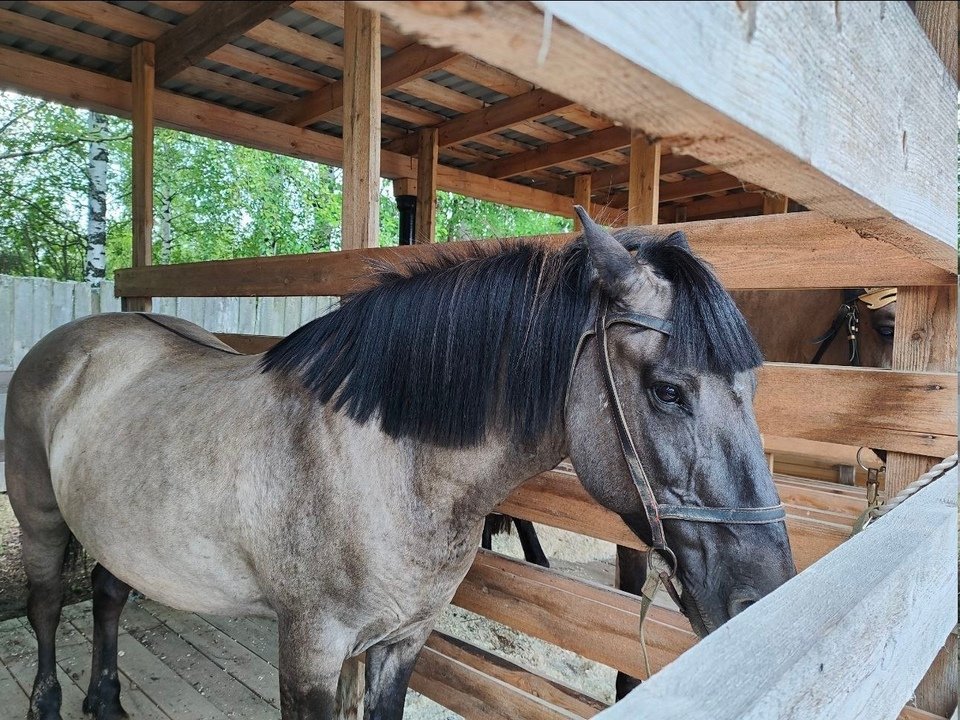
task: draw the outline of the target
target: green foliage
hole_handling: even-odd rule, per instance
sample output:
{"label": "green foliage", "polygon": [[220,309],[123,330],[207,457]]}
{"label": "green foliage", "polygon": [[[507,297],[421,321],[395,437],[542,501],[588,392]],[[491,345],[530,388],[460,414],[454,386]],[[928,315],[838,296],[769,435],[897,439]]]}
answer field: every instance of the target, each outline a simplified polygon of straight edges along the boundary
{"label": "green foliage", "polygon": [[85,207],[87,135],[85,117],[80,111],[9,93],[0,93],[0,273],[69,279],[81,279],[83,271],[86,227],[77,221],[80,209]]}
{"label": "green foliage", "polygon": [[[157,129],[155,137],[154,262],[178,262],[302,253],[339,249],[342,194],[340,169],[165,129]],[[86,237],[87,148],[89,141],[86,112],[10,93],[0,93],[0,273],[82,280]],[[441,192],[438,203],[438,241],[529,235],[569,230],[569,220]],[[107,142],[110,162],[108,201],[107,276],[131,263],[131,129],[128,120],[110,118]],[[380,202],[381,246],[397,244],[399,220],[390,181],[382,181]]]}

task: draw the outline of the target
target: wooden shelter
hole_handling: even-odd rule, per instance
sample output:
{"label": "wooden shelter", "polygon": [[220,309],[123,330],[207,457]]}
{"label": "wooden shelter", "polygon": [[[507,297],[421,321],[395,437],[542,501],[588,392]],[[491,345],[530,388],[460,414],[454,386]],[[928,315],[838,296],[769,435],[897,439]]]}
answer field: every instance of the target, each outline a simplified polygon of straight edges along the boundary
{"label": "wooden shelter", "polygon": [[[764,434],[887,449],[886,494],[894,495],[957,446],[956,212],[956,5],[947,3],[849,2],[585,3],[541,2],[197,2],[192,0],[87,2],[0,1],[0,87],[134,118],[134,268],[117,273],[116,288],[128,309],[149,308],[151,296],[340,295],[352,286],[370,256],[409,256],[432,252],[437,189],[570,217],[575,200],[609,224],[677,223],[730,289],[896,286],[899,291],[893,370],[769,364],[762,369],[756,414]],[[161,125],[344,168],[343,252],[152,267],[152,127]],[[894,717],[920,682],[914,705],[903,717],[948,717],[956,706],[956,578],[955,513],[936,513],[926,500],[901,510],[930,526],[899,547],[887,532],[858,537],[855,563],[871,563],[912,589],[894,613],[844,617],[858,643],[883,648],[886,638],[913,637],[908,664],[894,647],[863,663],[877,675],[861,682],[890,692],[854,693],[841,684],[825,685],[850,696],[849,717]],[[488,553],[480,553],[454,603],[634,675],[643,676],[636,598]],[[569,688],[450,639],[435,637],[422,655],[413,686],[467,717],[588,718],[601,707]],[[861,490],[778,477],[799,568],[806,568],[845,541],[864,500]],[[505,513],[641,548],[619,518],[592,502],[571,473],[556,471],[529,481],[501,506]],[[417,207],[417,246],[378,249],[378,177],[393,178],[397,195]],[[694,644],[695,638],[679,613],[654,607],[646,635],[653,667],[658,670]],[[898,582],[805,588],[806,598],[829,592],[869,611],[860,592],[892,597]],[[774,664],[752,659],[767,686],[810,656],[807,648],[792,648]],[[230,337],[235,346],[253,351],[271,339]],[[774,717],[767,694],[751,706],[755,717]],[[761,603],[736,619],[744,628],[764,610]],[[841,578],[831,555],[818,576]],[[831,633],[829,617],[809,626]],[[921,592],[938,573],[948,580]]]}

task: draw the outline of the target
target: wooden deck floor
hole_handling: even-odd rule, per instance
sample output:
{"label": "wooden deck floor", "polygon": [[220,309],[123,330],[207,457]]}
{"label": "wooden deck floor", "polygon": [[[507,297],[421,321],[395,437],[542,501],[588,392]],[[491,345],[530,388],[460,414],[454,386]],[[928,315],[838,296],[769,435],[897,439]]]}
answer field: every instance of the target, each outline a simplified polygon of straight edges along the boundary
{"label": "wooden deck floor", "polygon": [[[267,619],[224,619],[174,611],[147,600],[132,600],[123,611],[119,641],[122,701],[131,718],[138,720],[221,720],[228,717],[255,720],[280,719],[275,621]],[[92,615],[89,601],[64,608],[58,643],[58,661],[63,697],[62,720],[88,720],[80,710],[90,673]],[[0,717],[25,718],[36,665],[36,642],[25,618],[0,622]]]}

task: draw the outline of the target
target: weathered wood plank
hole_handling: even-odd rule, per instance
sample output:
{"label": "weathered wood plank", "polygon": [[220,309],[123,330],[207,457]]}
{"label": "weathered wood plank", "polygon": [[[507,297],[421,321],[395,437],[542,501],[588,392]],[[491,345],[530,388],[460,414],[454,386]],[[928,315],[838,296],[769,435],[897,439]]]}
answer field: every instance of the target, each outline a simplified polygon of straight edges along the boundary
{"label": "weathered wood plank", "polygon": [[[227,634],[197,615],[175,611],[156,603],[141,609],[141,613],[150,615],[163,623],[167,636],[162,628],[155,630],[152,635],[134,632],[134,636],[144,635],[143,644],[159,656],[166,656],[165,662],[178,674],[194,684],[201,671],[205,674],[218,673],[222,676],[232,678],[239,687],[229,690],[235,700],[225,704],[223,697],[210,700],[226,712],[241,707],[262,712],[264,717],[277,717],[279,708],[279,682],[278,669],[250,651]],[[182,651],[197,653],[211,664],[201,668],[198,661],[187,658],[172,645],[176,644]],[[168,637],[162,642],[177,654],[156,650],[151,646],[162,641],[157,635]],[[186,648],[176,642],[177,635],[190,643]],[[144,623],[148,618],[140,615],[139,620]],[[138,615],[135,609],[130,615]],[[275,635],[271,640],[276,643]]]}
{"label": "weathered wood plank", "polygon": [[647,720],[748,720],[787,717],[809,720],[845,718],[895,719],[957,620],[956,590],[957,478],[956,469],[853,538],[805,572],[738,615],[598,718],[609,720],[643,717]]}
{"label": "weathered wood plank", "polygon": [[[647,548],[616,514],[602,507],[592,499],[575,476],[564,472],[551,471],[532,478],[518,488],[497,507],[498,511],[519,518],[563,529],[628,547],[642,550]],[[866,503],[862,499],[856,506],[856,512],[851,511],[846,497],[836,501],[823,492],[778,482],[778,488],[788,509],[787,526],[796,565],[802,571],[848,538],[854,520]],[[829,513],[812,519],[808,517],[823,509]]]}
{"label": "weathered wood plank", "polygon": [[[646,677],[638,633],[640,602],[638,598],[616,590],[569,578],[557,572],[510,559],[481,549],[454,598],[454,604],[628,673],[635,677]],[[646,617],[645,635],[652,668],[661,668],[695,643],[696,638],[683,616],[678,613],[654,606]]]}
{"label": "weathered wood plank", "polygon": [[501,680],[492,677],[468,665],[449,658],[430,647],[425,647],[420,653],[410,684],[413,689],[451,709],[468,720],[514,720],[518,718],[533,720],[572,720],[581,716],[561,709],[531,694],[522,691]]}
{"label": "weathered wood plank", "polygon": [[767,363],[761,369],[755,409],[761,432],[827,442],[947,457],[956,449],[957,373],[938,373],[890,371],[851,367],[817,366],[782,363]]}
{"label": "weathered wood plank", "polygon": [[342,249],[376,248],[379,244],[380,99],[381,70],[380,61],[380,18],[377,13],[360,9],[351,3],[345,7],[344,49],[346,54],[354,60],[344,70],[343,180]]}
{"label": "weathered wood plank", "polygon": [[628,192],[628,205],[627,224],[632,225],[656,225],[658,220],[660,197],[660,159],[661,149],[659,141],[652,141],[640,132],[634,131],[631,138],[630,169]]}
{"label": "weathered wood plank", "polygon": [[[957,368],[957,287],[940,288],[904,287],[898,288],[896,324],[891,367],[898,369],[944,371],[955,375]],[[957,680],[959,667],[956,637],[951,635],[928,676],[917,690],[916,706],[945,716],[957,707],[958,695]],[[952,448],[908,456],[898,452],[887,454],[884,487],[887,496],[892,497],[935,464],[944,456],[956,450],[956,445]]]}
{"label": "weathered wood plank", "polygon": [[434,631],[427,641],[426,646],[452,660],[467,665],[491,678],[502,681],[579,717],[590,717],[607,707],[606,703],[576,691],[558,682],[543,677],[530,668],[522,666],[454,637]]}
{"label": "weathered wood plank", "polygon": [[416,232],[415,243],[431,243],[437,241],[437,190],[438,146],[438,133],[436,128],[423,128],[419,133],[418,174],[417,179]]}
{"label": "weathered wood plank", "polygon": [[[682,229],[695,251],[713,264],[720,278],[729,289],[761,289],[904,285],[904,281],[918,285],[950,285],[956,281],[951,274],[913,259],[880,242],[861,238],[852,230],[813,213],[791,213],[786,215],[689,222],[659,226],[659,234]],[[431,257],[431,253],[448,251],[445,246],[416,245],[399,248],[380,248],[351,251],[217,261],[118,270],[116,275],[117,291],[121,296],[138,294],[200,296],[343,295],[369,275],[368,259],[398,260]],[[541,240],[557,247],[567,243],[574,235],[556,235]],[[754,248],[762,245],[765,251],[761,253]]]}
{"label": "weathered wood plank", "polygon": [[[152,266],[153,190],[155,52],[155,46],[147,41],[133,47],[131,58],[132,125],[133,129],[132,154],[132,218],[133,234],[132,264],[137,267]],[[150,312],[151,300],[146,296],[124,298],[124,310]]]}
{"label": "weathered wood plank", "polygon": [[[679,135],[676,147],[740,178],[789,197],[952,272],[956,267],[956,211],[954,177],[956,87],[905,4],[789,2],[783,3],[569,3],[548,1],[532,4],[409,3],[367,0],[361,4],[379,10],[405,31],[431,44],[453,47],[567,97],[622,124],[655,137]],[[544,11],[551,13],[553,24],[545,26]],[[690,71],[707,66],[711,72]]]}

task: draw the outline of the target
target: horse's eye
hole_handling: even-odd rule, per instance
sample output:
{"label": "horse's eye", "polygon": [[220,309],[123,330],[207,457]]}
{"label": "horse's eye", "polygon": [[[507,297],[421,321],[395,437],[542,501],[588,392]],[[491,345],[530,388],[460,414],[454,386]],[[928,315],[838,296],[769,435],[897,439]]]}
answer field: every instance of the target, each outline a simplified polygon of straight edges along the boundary
{"label": "horse's eye", "polygon": [[880,326],[876,328],[879,335],[886,338],[892,338],[894,335],[894,326]]}
{"label": "horse's eye", "polygon": [[666,383],[657,383],[653,385],[652,390],[657,399],[663,403],[672,404],[679,403],[681,396],[681,391],[677,386]]}

